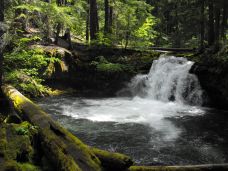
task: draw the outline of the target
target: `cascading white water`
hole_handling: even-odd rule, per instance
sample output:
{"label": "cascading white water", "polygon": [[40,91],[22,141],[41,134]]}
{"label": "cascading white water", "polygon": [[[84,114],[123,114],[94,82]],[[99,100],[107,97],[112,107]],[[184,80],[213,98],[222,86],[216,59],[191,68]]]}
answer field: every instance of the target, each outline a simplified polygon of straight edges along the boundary
{"label": "cascading white water", "polygon": [[166,56],[162,55],[158,60],[155,60],[152,66],[148,75],[137,75],[131,82],[128,86],[128,91],[130,91],[133,96],[139,96],[148,99],[158,100],[163,102],[174,101],[178,103],[190,104],[195,105],[202,105],[202,90],[199,83],[198,79],[195,75],[188,73],[194,63],[184,58],[179,58],[172,56]]}
{"label": "cascading white water", "polygon": [[[55,105],[60,107],[60,113],[67,116],[77,119],[86,119],[97,122],[135,123],[146,124],[160,132],[161,138],[168,140],[177,138],[181,131],[178,127],[177,127],[167,118],[180,117],[187,115],[201,115],[205,112],[198,106],[201,104],[202,100],[201,96],[202,92],[196,76],[188,73],[193,63],[184,58],[178,58],[170,56],[162,56],[154,62],[148,75],[137,75],[125,89],[121,91],[123,94],[130,91],[133,97],[122,97],[122,96],[111,98],[98,98],[90,99],[86,98],[64,99],[64,102],[57,101]],[[187,104],[197,104],[192,106]]]}

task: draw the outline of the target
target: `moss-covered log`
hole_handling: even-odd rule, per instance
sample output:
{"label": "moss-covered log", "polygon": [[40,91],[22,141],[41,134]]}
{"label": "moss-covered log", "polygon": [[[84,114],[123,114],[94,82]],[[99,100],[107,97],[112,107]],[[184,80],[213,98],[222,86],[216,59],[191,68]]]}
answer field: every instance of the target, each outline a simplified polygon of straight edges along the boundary
{"label": "moss-covered log", "polygon": [[198,165],[180,166],[133,166],[128,169],[128,171],[228,171],[228,164],[220,164],[216,165],[217,164],[213,165]]}
{"label": "moss-covered log", "polygon": [[43,110],[11,86],[3,86],[2,89],[4,93],[13,104],[16,111],[21,117],[24,120],[28,121],[39,128],[39,134],[41,142],[42,148],[46,156],[50,159],[54,166],[56,166],[56,170],[65,171],[98,171],[102,170],[100,161],[90,149],[77,138],[63,128],[57,123],[52,120]]}
{"label": "moss-covered log", "polygon": [[106,151],[95,148],[91,148],[92,152],[99,158],[101,162],[103,167],[109,171],[119,171],[126,170],[128,168],[132,165],[133,165],[133,162],[130,157],[127,156],[123,154],[117,153],[113,153]]}
{"label": "moss-covered log", "polygon": [[6,137],[6,130],[3,126],[2,124],[0,127],[0,166],[2,166],[5,162],[6,154],[5,156],[6,146],[6,142],[7,144]]}

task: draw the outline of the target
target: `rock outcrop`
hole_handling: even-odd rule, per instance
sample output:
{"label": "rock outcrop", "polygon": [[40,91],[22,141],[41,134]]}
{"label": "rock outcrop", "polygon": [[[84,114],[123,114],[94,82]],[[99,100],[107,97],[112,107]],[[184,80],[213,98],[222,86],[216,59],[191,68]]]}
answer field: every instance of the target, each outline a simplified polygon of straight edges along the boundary
{"label": "rock outcrop", "polygon": [[228,67],[227,65],[208,63],[197,63],[195,64],[194,64],[191,70],[191,72],[195,74],[199,79],[201,85],[204,90],[205,90],[207,97],[203,98],[205,99],[205,105],[207,106],[224,109],[228,109]]}

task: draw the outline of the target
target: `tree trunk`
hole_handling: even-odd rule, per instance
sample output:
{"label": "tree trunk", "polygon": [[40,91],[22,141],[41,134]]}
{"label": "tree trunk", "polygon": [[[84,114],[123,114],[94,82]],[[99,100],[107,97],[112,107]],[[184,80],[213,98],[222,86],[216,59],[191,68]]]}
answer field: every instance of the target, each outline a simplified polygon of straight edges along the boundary
{"label": "tree trunk", "polygon": [[59,36],[59,35],[61,31],[62,26],[61,23],[59,23],[57,24],[56,33],[55,44],[58,44]]}
{"label": "tree trunk", "polygon": [[224,42],[226,38],[227,21],[228,17],[227,13],[228,11],[228,9],[227,11],[228,5],[228,1],[227,0],[223,0],[223,16],[222,23],[221,32],[221,36]]}
{"label": "tree trunk", "polygon": [[70,49],[74,48],[72,46],[71,35],[70,28],[67,28],[65,32],[65,33],[64,37],[66,41],[67,41],[69,45],[68,48]]}
{"label": "tree trunk", "polygon": [[216,51],[219,50],[220,33],[220,16],[221,14],[220,7],[219,3],[217,3],[215,9],[215,37],[214,35],[215,39],[215,49]]}
{"label": "tree trunk", "polygon": [[[52,35],[51,29],[50,20],[49,16],[45,15],[47,16],[44,16],[44,21],[46,28],[45,26],[44,33],[46,37],[48,42],[50,42],[51,35]],[[51,0],[45,0],[45,2],[49,3],[49,6],[51,4]]]}
{"label": "tree trunk", "polygon": [[112,26],[113,28],[113,7],[111,4],[109,7],[109,32],[112,33],[112,28],[113,30]]}
{"label": "tree trunk", "polygon": [[213,1],[210,0],[208,6],[209,4],[209,21],[208,28],[209,26],[208,31],[208,44],[209,46],[213,45],[215,40],[214,35],[214,6]]}
{"label": "tree trunk", "polygon": [[97,38],[97,34],[99,30],[98,18],[97,5],[97,1],[95,0],[90,0],[90,36],[91,40],[96,40]]}
{"label": "tree trunk", "polygon": [[109,17],[110,13],[109,0],[104,0],[105,10],[105,19],[104,32],[105,34],[109,33],[109,25],[110,21],[109,23],[110,15]]}
{"label": "tree trunk", "polygon": [[201,24],[200,22],[201,27],[200,36],[201,34],[200,39],[200,49],[203,50],[204,48],[205,33],[205,21],[204,23],[205,17],[205,0],[201,0]]}
{"label": "tree trunk", "polygon": [[130,17],[128,14],[128,22],[127,29],[125,37],[125,49],[127,49],[129,43],[130,33]]}
{"label": "tree trunk", "polygon": [[2,26],[4,21],[4,0],[0,0],[0,87],[2,84],[3,68],[3,39],[4,31]]}
{"label": "tree trunk", "polygon": [[65,6],[67,4],[67,0],[56,0],[56,4],[59,6]]}
{"label": "tree trunk", "polygon": [[[87,13],[86,26],[86,42],[89,43],[89,38],[90,30],[89,32],[90,22],[90,9],[91,8],[87,7]],[[90,2],[89,1],[91,0],[87,0],[87,4],[89,7]]]}

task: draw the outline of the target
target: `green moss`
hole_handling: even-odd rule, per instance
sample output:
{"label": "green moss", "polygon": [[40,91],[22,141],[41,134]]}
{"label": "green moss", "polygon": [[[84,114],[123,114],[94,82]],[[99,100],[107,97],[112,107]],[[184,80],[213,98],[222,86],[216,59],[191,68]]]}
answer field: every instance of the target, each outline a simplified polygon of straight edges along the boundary
{"label": "green moss", "polygon": [[[39,125],[39,133],[42,144],[42,147],[45,153],[50,159],[54,163],[64,170],[80,171],[80,167],[90,170],[99,171],[101,170],[100,163],[99,159],[91,152],[87,146],[65,129],[53,121],[41,108],[36,105],[31,101],[25,97],[12,87],[10,86],[4,86],[3,90],[8,98],[12,101],[16,110],[20,115],[25,117],[29,119],[33,124]],[[79,168],[77,164],[79,164]]]}
{"label": "green moss", "polygon": [[19,163],[15,161],[11,160],[7,161],[4,165],[4,169],[2,170],[7,171],[41,171],[41,169],[37,166],[34,165],[30,163]]}
{"label": "green moss", "polygon": [[[23,135],[20,133],[24,133],[24,131],[22,132],[16,132],[18,131],[11,125],[6,129],[8,130],[7,137],[6,157],[7,160],[24,161],[32,161],[33,153],[34,153],[33,149],[31,145],[30,137],[27,135]],[[27,130],[26,132],[25,130],[26,134],[28,134]],[[18,133],[19,133],[21,134],[19,135]]]}
{"label": "green moss", "polygon": [[120,64],[109,63],[105,64],[107,63],[102,63],[97,65],[97,70],[100,72],[123,72],[124,65]]}
{"label": "green moss", "polygon": [[113,160],[118,160],[120,162],[130,162],[132,164],[134,163],[132,162],[130,157],[120,153],[113,153],[103,150],[95,148],[91,148],[91,149],[94,153],[95,155],[99,157],[100,155],[100,158],[107,158],[107,159],[109,158]]}
{"label": "green moss", "polygon": [[26,163],[20,164],[21,163],[18,164],[20,169],[22,170],[20,171],[40,171],[42,170],[38,167],[30,163]]}
{"label": "green moss", "polygon": [[[86,145],[80,140],[65,129],[61,127],[58,126],[57,128],[60,132],[64,134],[66,136],[64,136],[67,142],[65,145],[65,143],[61,143],[61,139],[56,138],[56,136],[51,132],[47,129],[42,131],[48,138],[45,140],[47,144],[51,144],[53,145],[48,148],[54,148],[54,150],[51,150],[57,152],[57,156],[58,156],[56,160],[59,160],[59,162],[63,163],[62,165],[71,169],[72,167],[72,171],[74,171],[73,167],[77,168],[77,166],[79,171],[80,170],[74,161],[75,157],[74,160],[70,155],[68,156],[65,155],[63,151],[67,150],[67,148],[78,149],[76,150],[83,154],[83,162],[95,171],[100,171],[101,169],[100,165],[101,165],[100,161],[99,160],[88,147],[87,145]],[[58,147],[54,145],[56,144],[52,142],[56,142],[58,145]],[[71,155],[76,157],[75,154],[72,153]]]}
{"label": "green moss", "polygon": [[4,127],[0,127],[0,156],[5,157],[6,153],[5,155],[6,151],[6,146],[7,142],[6,139],[6,129]]}
{"label": "green moss", "polygon": [[3,171],[21,171],[21,170],[17,162],[13,160],[9,160],[5,162],[3,167]]}
{"label": "green moss", "polygon": [[92,61],[91,64],[93,66],[95,66],[98,72],[115,73],[128,72],[132,73],[133,71],[133,67],[127,64],[114,63],[107,61],[107,59],[105,57],[101,56],[102,57],[98,57],[96,61]]}
{"label": "green moss", "polygon": [[106,170],[113,171],[120,170],[124,170],[128,168],[132,165],[133,165],[133,162],[130,157],[127,156],[123,154],[117,153],[113,153],[106,151],[95,148],[91,148],[92,152],[100,159],[102,165]]}
{"label": "green moss", "polygon": [[32,125],[28,122],[23,122],[20,124],[14,124],[14,129],[15,129],[17,134],[20,135],[29,135],[27,136],[32,137],[36,134],[38,134],[38,129],[37,127]]}

